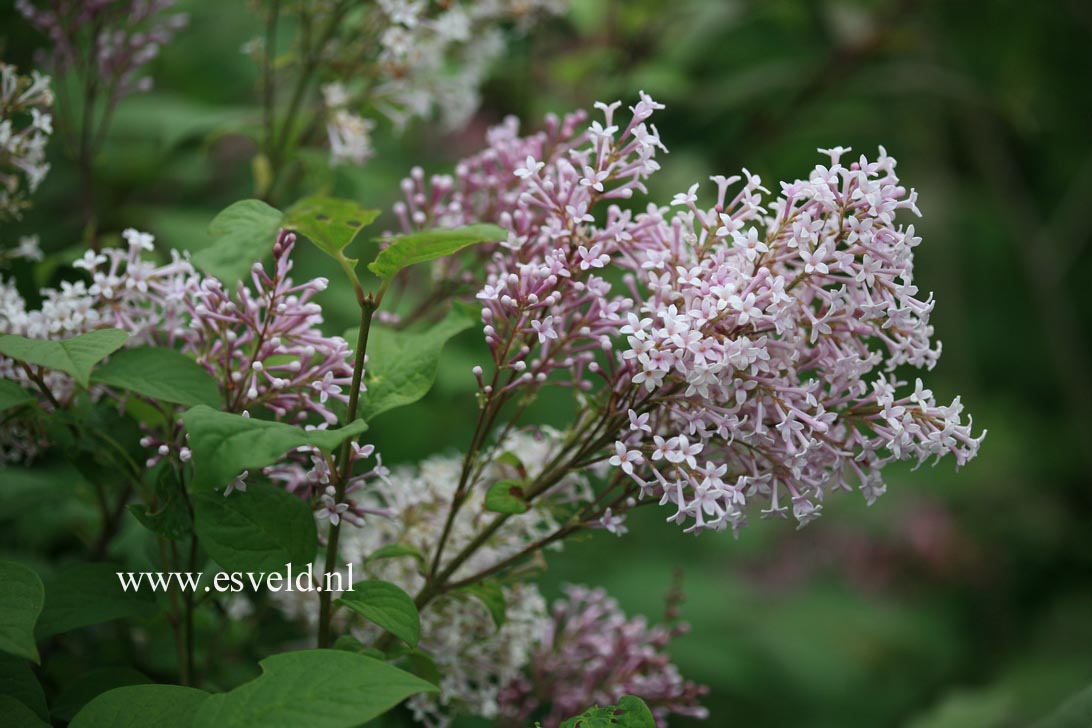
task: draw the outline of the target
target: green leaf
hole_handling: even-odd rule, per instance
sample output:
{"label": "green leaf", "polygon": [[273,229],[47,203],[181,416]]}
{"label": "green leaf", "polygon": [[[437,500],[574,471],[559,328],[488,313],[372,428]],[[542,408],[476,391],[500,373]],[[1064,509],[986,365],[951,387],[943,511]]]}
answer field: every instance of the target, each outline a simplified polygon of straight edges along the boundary
{"label": "green leaf", "polygon": [[245,278],[254,263],[263,259],[271,252],[284,217],[280,211],[259,200],[250,199],[237,202],[220,212],[209,225],[209,235],[215,240],[212,244],[194,254],[192,260],[199,269],[229,283]]}
{"label": "green leaf", "polygon": [[365,560],[365,564],[384,559],[406,556],[410,556],[416,559],[420,563],[424,563],[426,557],[422,552],[414,547],[405,544],[397,543],[392,543],[379,548],[370,554]]}
{"label": "green leaf", "polygon": [[44,587],[36,572],[25,566],[11,562],[0,562],[0,584],[4,585],[0,593],[0,650],[39,663],[39,657],[35,642],[34,633],[35,624],[42,609],[44,600]]}
{"label": "green leaf", "polygon": [[322,196],[312,196],[299,201],[285,213],[284,225],[301,233],[319,248],[339,263],[351,282],[359,289],[359,281],[355,271],[358,260],[344,255],[345,248],[352,243],[362,229],[372,223],[381,214],[379,210],[365,209],[353,201]]}
{"label": "green leaf", "polygon": [[580,715],[570,718],[562,723],[560,728],[656,728],[657,725],[653,715],[644,701],[636,696],[622,696],[616,706],[592,707]]}
{"label": "green leaf", "polygon": [[164,460],[146,472],[144,479],[155,499],[155,511],[142,503],[129,504],[128,508],[141,524],[153,532],[176,541],[188,536],[194,531],[189,505],[177,476],[169,462]]}
{"label": "green leaf", "polygon": [[1034,724],[1033,728],[1086,728],[1092,724],[1092,685],[1090,685],[1071,697],[1046,717]]}
{"label": "green leaf", "polygon": [[266,421],[218,411],[202,404],[186,411],[182,417],[188,433],[194,471],[193,490],[210,490],[227,486],[244,470],[255,470],[279,461],[286,452],[302,446],[310,445],[328,452],[334,449],[345,439],[356,435],[367,429],[365,422],[359,420],[336,430],[306,430],[283,423]]}
{"label": "green leaf", "polygon": [[209,556],[225,569],[232,571],[279,572],[288,564],[303,567],[314,562],[317,545],[317,532],[313,514],[307,502],[275,485],[260,481],[249,483],[245,492],[236,492],[227,497],[217,492],[203,491],[192,494],[196,532]]}
{"label": "green leaf", "polygon": [[45,722],[29,707],[15,698],[5,695],[0,695],[0,717],[3,721],[4,728],[50,728],[49,724]]}
{"label": "green leaf", "polygon": [[416,402],[427,394],[435,380],[444,346],[451,338],[473,326],[474,320],[462,309],[453,309],[444,319],[423,332],[401,332],[378,326],[372,330],[367,351],[368,361],[365,369],[367,390],[361,394],[360,409],[361,417],[368,421],[389,410]]}
{"label": "green leaf", "polygon": [[494,622],[495,626],[499,629],[506,622],[506,599],[502,588],[499,583],[494,580],[486,580],[481,582],[466,586],[459,590],[479,600],[488,610]]}
{"label": "green leaf", "polygon": [[485,510],[505,514],[521,514],[529,511],[529,505],[525,499],[521,482],[513,480],[500,480],[492,485],[486,493],[484,501]]}
{"label": "green leaf", "polygon": [[43,609],[38,619],[35,634],[39,642],[51,636],[94,624],[123,618],[148,616],[157,612],[153,591],[146,589],[124,591],[117,575],[117,566],[105,563],[82,563],[64,567],[45,581],[45,600]]}
{"label": "green leaf", "polygon": [[384,281],[388,281],[404,268],[418,263],[430,261],[453,254],[471,245],[486,242],[500,242],[508,239],[508,232],[499,226],[488,224],[478,224],[458,228],[433,230],[408,234],[391,238],[389,243],[369,265],[368,269]]}
{"label": "green leaf", "polygon": [[7,696],[30,708],[32,712],[44,720],[48,719],[49,715],[45,695],[42,688],[26,660],[9,655],[0,653],[0,696]]}
{"label": "green leaf", "polygon": [[210,699],[210,695],[202,690],[176,685],[132,685],[115,688],[96,697],[80,710],[70,724],[71,728],[189,728],[202,705]]}
{"label": "green leaf", "polygon": [[202,704],[192,728],[300,728],[350,728],[366,722],[388,711],[409,696],[422,692],[437,692],[435,685],[371,657],[339,650],[321,649],[289,652],[272,656],[261,661],[263,675],[227,693],[214,695]]}
{"label": "green leaf", "polygon": [[88,387],[91,370],[100,361],[121,347],[129,339],[129,334],[118,329],[104,328],[64,340],[38,340],[11,334],[0,336],[0,354],[28,363],[69,374],[82,386]]}
{"label": "green leaf", "polygon": [[442,676],[438,667],[433,659],[429,654],[417,647],[412,647],[398,643],[390,652],[387,658],[391,663],[403,666],[412,673],[438,686],[441,682]]}
{"label": "green leaf", "polygon": [[0,412],[30,404],[35,402],[35,398],[33,394],[19,386],[15,381],[4,379],[0,381]]}
{"label": "green leaf", "polygon": [[172,349],[156,347],[139,347],[121,351],[96,370],[91,378],[94,382],[130,391],[154,400],[187,406],[203,404],[213,407],[221,407],[221,400],[216,382],[205,370],[192,359]]}
{"label": "green leaf", "polygon": [[372,579],[358,582],[336,602],[349,608],[410,645],[416,646],[420,636],[420,621],[418,611],[412,598],[400,587],[385,581]]}
{"label": "green leaf", "polygon": [[115,688],[133,685],[149,684],[153,681],[135,669],[128,667],[106,667],[81,674],[65,686],[51,707],[51,717],[69,722],[88,703],[97,696]]}

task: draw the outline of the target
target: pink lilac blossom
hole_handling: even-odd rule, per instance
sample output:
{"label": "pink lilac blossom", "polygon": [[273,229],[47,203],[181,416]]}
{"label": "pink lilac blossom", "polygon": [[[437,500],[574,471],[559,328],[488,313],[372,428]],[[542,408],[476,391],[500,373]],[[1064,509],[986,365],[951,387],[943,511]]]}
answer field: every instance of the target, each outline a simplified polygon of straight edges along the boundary
{"label": "pink lilac blossom", "polygon": [[591,706],[614,704],[626,694],[639,696],[648,704],[660,726],[665,726],[670,714],[705,719],[709,712],[698,703],[707,691],[706,687],[684,680],[666,652],[669,641],[687,631],[686,625],[649,625],[643,617],[629,618],[604,590],[568,585],[563,598],[555,602],[536,650],[531,656],[526,673],[509,684],[501,693],[502,726],[523,726],[540,711],[548,710],[541,725],[551,728]]}
{"label": "pink lilac blossom", "polygon": [[[269,272],[258,262],[252,268],[250,286],[241,280],[232,293],[218,279],[198,273],[186,257],[172,250],[169,262],[161,265],[145,259],[155,248],[153,236],[129,228],[122,234],[127,247],[88,251],[73,265],[87,277],[42,291],[42,308],[28,311],[24,300],[10,283],[0,280],[0,333],[14,333],[33,338],[66,338],[102,327],[117,327],[130,333],[129,346],[154,345],[175,348],[195,358],[218,383],[225,410],[247,415],[264,411],[281,420],[310,427],[325,427],[338,421],[332,405],[347,401],[352,372],[347,342],[321,333],[322,309],[310,299],[328,284],[322,277],[297,284],[290,277],[295,234],[282,231],[273,246],[274,268]],[[351,500],[331,505],[320,497],[329,483],[330,464],[320,451],[302,447],[280,464],[261,473],[304,497],[318,496],[321,512],[350,520],[360,520],[368,510]],[[149,466],[174,453],[184,461],[189,456],[183,440],[167,438],[165,433],[149,433],[142,444],[150,450]],[[4,433],[2,451],[11,459],[33,454],[20,441],[37,449],[43,444],[27,439],[17,426]],[[71,378],[60,372],[45,372],[44,381],[54,398],[65,405],[76,390]],[[33,390],[34,384],[14,361],[0,357],[0,374]],[[377,454],[375,466],[353,477],[347,492],[359,490],[366,481],[386,474]],[[375,448],[354,443],[351,455],[354,464],[373,456]],[[225,489],[225,494],[246,489],[246,472]]]}
{"label": "pink lilac blossom", "polygon": [[521,137],[512,119],[488,133],[489,148],[457,165],[454,178],[413,171],[395,211],[405,229],[495,221],[510,231],[508,241],[488,248],[466,264],[443,262],[436,272],[455,284],[477,283],[485,339],[492,351],[495,376],[480,378],[484,397],[509,396],[554,384],[580,389],[599,438],[579,466],[609,458],[629,476],[644,499],[657,499],[687,531],[741,527],[752,510],[783,517],[790,513],[802,527],[820,514],[826,494],[858,487],[870,503],[884,491],[882,468],[895,460],[927,461],[950,453],[961,466],[974,456],[985,433],[975,436],[959,399],[940,405],[919,378],[911,391],[895,372],[902,367],[932,368],[941,352],[930,323],[933,296],[920,297],[913,279],[913,249],[921,242],[913,227],[895,221],[901,211],[918,214],[916,193],[899,183],[895,160],[881,147],[877,159],[849,158],[847,148],[821,150],[830,160],[772,194],[754,173],[712,178],[716,193],[713,207],[699,206],[698,184],[675,196],[670,207],[651,203],[638,212],[620,207],[658,169],[657,152],[665,151],[650,117],[662,106],[643,93],[627,120],[618,119],[620,104],[595,104],[603,119],[586,125],[586,114],[547,118],[544,131]]}
{"label": "pink lilac blossom", "polygon": [[151,88],[151,78],[140,75],[141,69],[158,55],[160,48],[169,42],[188,22],[184,13],[169,14],[165,12],[175,4],[175,0],[57,0],[39,5],[29,0],[17,0],[16,7],[29,23],[48,36],[52,44],[50,66],[59,76],[69,72],[88,73],[93,68],[103,83],[108,105],[112,106],[124,96]]}
{"label": "pink lilac blossom", "polygon": [[[0,62],[0,221],[20,218],[23,209],[27,207],[27,197],[35,192],[51,168],[45,157],[45,147],[53,130],[51,110],[54,100],[49,77],[32,70],[30,76],[20,75],[14,66]],[[28,257],[18,250],[13,257]]]}

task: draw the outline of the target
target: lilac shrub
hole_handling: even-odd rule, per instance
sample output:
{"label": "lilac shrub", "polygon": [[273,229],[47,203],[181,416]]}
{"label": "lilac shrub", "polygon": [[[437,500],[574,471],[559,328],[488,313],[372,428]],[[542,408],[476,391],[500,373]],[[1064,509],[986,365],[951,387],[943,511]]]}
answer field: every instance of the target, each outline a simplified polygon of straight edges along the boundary
{"label": "lilac shrub", "polygon": [[[835,146],[804,177],[771,189],[747,170],[677,194],[667,205],[648,200],[648,183],[667,150],[652,119],[663,106],[644,93],[626,114],[620,101],[546,120],[543,130],[522,135],[514,118],[489,131],[486,149],[458,163],[452,176],[412,169],[393,212],[403,234],[385,235],[363,281],[348,248],[380,212],[317,194],[281,211],[258,199],[235,204],[213,223],[213,253],[158,255],[153,236],[130,228],[115,237],[88,235],[89,249],[30,305],[14,281],[0,276],[0,464],[27,463],[54,449],[89,479],[102,520],[90,560],[101,561],[130,512],[170,571],[197,570],[203,558],[230,572],[264,572],[281,565],[339,578],[316,589],[231,597],[220,612],[255,616],[266,598],[289,621],[317,637],[318,650],[297,650],[299,636],[283,637],[284,652],[266,659],[256,683],[202,699],[194,725],[255,724],[252,695],[264,689],[332,726],[361,724],[403,702],[417,723],[443,728],[465,713],[512,726],[558,726],[577,713],[611,720],[620,710],[633,728],[663,726],[674,716],[705,718],[704,687],[687,680],[671,660],[669,643],[687,630],[672,598],[664,625],[629,615],[600,588],[571,586],[551,606],[534,580],[566,538],[592,528],[625,535],[629,511],[650,504],[688,533],[741,529],[752,516],[792,518],[800,528],[817,518],[831,492],[859,490],[870,505],[885,489],[883,470],[894,461],[971,460],[982,441],[958,399],[943,405],[920,377],[941,355],[930,320],[935,301],[913,283],[917,194],[899,181],[895,162],[882,147],[874,159]],[[324,100],[312,130],[328,139],[333,164],[361,164],[371,157],[375,112],[399,124],[438,112],[449,127],[466,122],[501,23],[523,25],[557,8],[554,2],[435,3],[388,0],[354,10],[345,0],[284,5],[300,24],[297,87],[286,108],[275,99],[276,36],[282,5],[268,4],[263,150],[254,165],[258,193],[271,200],[294,146],[310,132],[295,116],[316,77]],[[82,73],[101,94],[99,122],[82,129],[79,158],[89,192],[90,157],[118,99],[148,85],[142,69],[183,23],[168,1],[20,3],[19,10],[52,41],[51,67],[61,77]],[[476,383],[467,448],[390,470],[362,435],[384,412],[420,400],[435,380],[447,339],[480,325],[485,358],[468,373]],[[51,128],[49,79],[0,64],[0,216],[15,217],[45,172],[44,145]],[[337,263],[355,292],[360,325],[345,337],[330,334],[320,301],[329,280],[292,277],[304,237]],[[195,684],[194,613],[205,604],[184,591],[164,599],[183,685]],[[535,400],[559,391],[576,401],[572,422],[555,430],[531,419]],[[412,281],[409,266],[431,262],[433,292],[395,310],[386,294]],[[100,419],[132,425],[129,450],[103,429]],[[43,259],[34,237],[1,258]],[[363,48],[375,54],[362,74],[342,73]],[[31,594],[38,576],[0,565]],[[33,628],[16,650],[37,660]]]}

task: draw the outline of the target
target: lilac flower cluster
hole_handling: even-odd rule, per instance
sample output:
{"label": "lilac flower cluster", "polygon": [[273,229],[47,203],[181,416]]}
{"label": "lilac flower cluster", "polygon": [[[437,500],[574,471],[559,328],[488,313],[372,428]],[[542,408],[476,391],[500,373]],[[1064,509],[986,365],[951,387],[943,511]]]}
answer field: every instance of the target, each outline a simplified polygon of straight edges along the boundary
{"label": "lilac flower cluster", "polygon": [[[247,414],[264,410],[281,420],[302,424],[317,416],[321,428],[338,421],[332,404],[346,401],[352,373],[347,342],[339,337],[327,337],[321,332],[322,310],[310,299],[328,285],[322,277],[296,285],[290,277],[295,236],[283,231],[274,246],[274,267],[268,274],[260,263],[251,268],[251,287],[240,281],[233,294],[217,279],[197,272],[187,258],[172,250],[170,262],[159,266],[145,258],[154,248],[153,236],[130,229],[122,233],[127,247],[86,252],[73,266],[86,272],[87,278],[42,291],[42,308],[29,311],[14,286],[0,279],[0,333],[15,333],[33,338],[65,338],[103,327],[121,328],[130,334],[129,345],[149,344],[176,348],[196,358],[219,385],[226,410]],[[319,451],[300,450],[264,474],[304,497],[318,497],[320,510],[333,520],[359,519],[366,511],[349,501],[335,504],[326,493],[331,466]],[[183,441],[152,432],[143,444],[151,450],[150,465],[173,453],[186,460],[188,453]],[[68,375],[48,371],[43,378],[55,400],[65,404],[76,390]],[[33,389],[34,384],[16,363],[0,356],[0,374]],[[385,472],[379,460],[374,468],[355,477],[349,492]],[[353,462],[372,457],[374,448],[354,443]],[[15,438],[3,450],[27,456]],[[246,473],[226,490],[245,490]]]}
{"label": "lilac flower cluster", "polygon": [[160,48],[169,42],[187,23],[187,16],[181,13],[167,14],[167,10],[175,4],[175,0],[54,0],[41,6],[29,0],[17,0],[16,7],[31,24],[49,37],[52,44],[49,64],[57,75],[95,72],[102,83],[110,107],[126,95],[151,89],[152,79],[141,75],[141,68],[158,55]]}
{"label": "lilac flower cluster", "polygon": [[[27,204],[26,197],[34,192],[49,171],[49,165],[45,160],[45,147],[52,132],[52,116],[49,112],[54,102],[49,78],[35,71],[28,77],[19,74],[14,66],[0,62],[0,222],[10,219],[18,219]],[[20,252],[19,257],[29,257]]]}
{"label": "lilac flower cluster", "polygon": [[542,708],[549,709],[541,724],[549,728],[555,728],[564,720],[590,706],[614,704],[626,694],[639,696],[648,704],[660,726],[667,725],[667,717],[672,714],[704,719],[709,712],[697,702],[707,691],[706,687],[684,680],[665,651],[671,640],[687,631],[684,624],[650,626],[643,617],[629,618],[622,611],[618,603],[603,590],[570,585],[565,588],[565,597],[554,603],[541,640],[529,663],[527,673],[510,683],[501,694],[502,725],[523,726]]}
{"label": "lilac flower cluster", "polygon": [[493,400],[525,395],[551,382],[585,391],[586,446],[570,464],[580,468],[606,459],[631,479],[639,495],[673,509],[670,518],[694,531],[742,527],[750,504],[761,502],[763,516],[792,514],[801,526],[818,516],[827,493],[859,487],[869,502],[884,491],[881,469],[891,461],[953,455],[959,466],[974,456],[984,434],[975,437],[958,398],[942,406],[919,379],[910,391],[894,372],[903,365],[932,368],[940,353],[929,319],[935,301],[919,297],[913,278],[914,227],[895,222],[899,210],[917,213],[916,194],[899,183],[894,160],[881,148],[878,158],[847,159],[848,149],[824,150],[830,160],[772,195],[755,174],[714,178],[715,204],[701,207],[696,184],[665,207],[651,204],[636,214],[614,202],[630,197],[659,166],[654,155],[665,150],[649,117],[661,106],[643,93],[627,121],[616,121],[619,104],[597,104],[603,120],[584,125],[584,115],[547,118],[545,131],[521,137],[513,120],[490,132],[488,149],[458,165],[454,178],[439,175],[427,183],[419,170],[402,184],[407,198],[394,209],[407,229],[490,220],[510,230],[509,239],[463,269],[449,263],[438,274],[460,283],[484,262],[486,274],[479,291],[485,336],[493,355],[494,376],[479,376],[484,397]]}

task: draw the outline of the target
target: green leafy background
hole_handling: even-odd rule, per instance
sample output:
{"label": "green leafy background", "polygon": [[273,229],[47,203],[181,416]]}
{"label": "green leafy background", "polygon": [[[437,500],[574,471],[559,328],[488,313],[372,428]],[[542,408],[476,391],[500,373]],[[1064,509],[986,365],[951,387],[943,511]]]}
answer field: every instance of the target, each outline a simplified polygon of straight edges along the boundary
{"label": "green leafy background", "polygon": [[[377,156],[362,169],[338,168],[314,188],[387,211],[398,196],[397,180],[415,163],[440,172],[481,145],[485,127],[514,112],[530,127],[545,112],[587,107],[596,99],[633,99],[641,87],[669,106],[655,120],[670,153],[650,188],[660,202],[697,180],[745,166],[771,181],[804,173],[818,159],[814,148],[843,144],[868,154],[883,143],[922,197],[917,282],[939,300],[934,320],[945,354],[930,380],[939,397],[961,395],[978,424],[991,430],[979,458],[957,475],[950,465],[891,471],[889,493],[869,510],[855,496],[831,498],[824,519],[798,533],[785,523],[755,523],[737,542],[728,535],[689,538],[652,508],[635,515],[625,539],[598,533],[553,556],[543,582],[550,596],[566,581],[602,583],[632,612],[658,616],[675,570],[682,567],[688,599],[681,612],[694,629],[672,646],[684,675],[710,685],[711,725],[825,727],[894,725],[921,728],[1018,726],[1044,715],[1092,678],[1092,359],[1089,354],[1092,309],[1083,288],[1092,271],[1089,219],[1092,13],[1080,0],[1050,2],[913,0],[677,0],[574,0],[572,12],[516,45],[485,88],[485,107],[467,130],[451,137],[420,127],[399,138],[380,125]],[[226,205],[254,195],[249,162],[256,149],[237,130],[256,114],[256,71],[238,50],[260,27],[245,4],[185,0],[192,24],[154,63],[157,90],[124,102],[98,167],[100,228],[149,228],[164,246],[198,251],[209,244],[208,223]],[[74,552],[76,534],[92,529],[96,515],[81,474],[58,462],[3,475],[1,555],[36,567],[49,589],[65,572],[51,554]],[[467,446],[474,412],[472,366],[485,360],[478,337],[468,331],[447,344],[433,391],[419,403],[382,415],[369,435],[390,464]],[[212,665],[209,688],[231,687],[256,676],[258,658],[293,631],[265,613],[261,622],[199,620],[199,662]],[[38,677],[50,696],[90,669],[126,664],[127,648],[108,624],[54,637],[53,656]],[[76,190],[77,172],[58,155],[19,232],[38,232],[49,251],[59,253],[79,238],[79,220],[59,213]],[[331,334],[354,326],[355,298],[334,260],[300,247],[296,275],[325,275],[333,282],[322,298]],[[0,9],[5,58],[28,66],[38,40],[5,3]],[[155,556],[134,518],[126,520],[113,553],[135,567],[153,568]],[[153,678],[173,673],[169,632],[148,616],[149,664],[137,666]],[[535,404],[543,420],[563,424],[572,409],[561,391]],[[16,269],[27,297],[62,273]],[[364,235],[345,254],[368,261],[376,252]],[[25,672],[3,659],[0,672],[28,690]],[[375,229],[394,229],[393,217],[384,213]]]}

